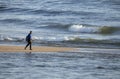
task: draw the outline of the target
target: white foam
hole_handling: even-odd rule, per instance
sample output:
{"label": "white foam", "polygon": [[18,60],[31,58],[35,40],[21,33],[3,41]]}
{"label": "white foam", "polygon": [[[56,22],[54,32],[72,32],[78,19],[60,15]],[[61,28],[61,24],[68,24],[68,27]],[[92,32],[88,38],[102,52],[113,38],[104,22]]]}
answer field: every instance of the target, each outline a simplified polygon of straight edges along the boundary
{"label": "white foam", "polygon": [[88,27],[81,25],[73,25],[69,27],[69,31],[75,32],[86,33],[92,33],[99,32],[98,28],[96,27]]}
{"label": "white foam", "polygon": [[31,40],[39,40],[40,38],[35,36],[31,38],[33,39]]}
{"label": "white foam", "polygon": [[4,40],[13,41],[13,39],[9,37],[5,37]]}
{"label": "white foam", "polygon": [[65,41],[74,40],[75,37],[64,37],[64,39]]}
{"label": "white foam", "polygon": [[36,36],[32,37],[32,40],[43,41],[57,41],[60,40],[56,37],[52,36],[48,37],[49,36],[45,36],[39,37]]}

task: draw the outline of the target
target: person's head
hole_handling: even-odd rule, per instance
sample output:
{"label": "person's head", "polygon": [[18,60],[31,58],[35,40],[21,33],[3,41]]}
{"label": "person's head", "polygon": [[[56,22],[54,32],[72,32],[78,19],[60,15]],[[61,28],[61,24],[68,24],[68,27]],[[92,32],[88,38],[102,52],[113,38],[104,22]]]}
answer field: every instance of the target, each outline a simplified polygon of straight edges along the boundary
{"label": "person's head", "polygon": [[30,34],[32,34],[32,31],[30,31]]}

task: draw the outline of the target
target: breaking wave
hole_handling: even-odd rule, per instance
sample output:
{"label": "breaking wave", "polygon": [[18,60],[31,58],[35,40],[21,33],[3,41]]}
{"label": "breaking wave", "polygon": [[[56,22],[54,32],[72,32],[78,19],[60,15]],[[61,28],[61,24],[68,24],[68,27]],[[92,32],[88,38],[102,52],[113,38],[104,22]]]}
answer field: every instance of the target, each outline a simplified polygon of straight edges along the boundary
{"label": "breaking wave", "polygon": [[86,33],[96,33],[105,34],[109,34],[120,31],[120,28],[116,27],[103,26],[101,27],[90,26],[78,25],[73,25],[69,27],[69,31],[75,32]]}
{"label": "breaking wave", "polygon": [[[46,43],[47,45],[47,43],[51,44],[49,43],[54,43],[54,44],[58,43],[62,45],[64,44],[62,43],[69,45],[70,44],[74,44],[78,45],[78,46],[82,44],[86,44],[90,45],[91,44],[96,44],[94,45],[98,44],[97,45],[101,44],[108,45],[113,45],[120,46],[120,39],[101,39],[87,38],[73,37],[66,37],[68,36],[59,38],[57,37],[52,36],[54,37],[41,37],[33,36],[32,38],[33,42],[37,44],[40,43],[40,44],[43,43],[41,44]],[[25,37],[12,37],[4,36],[0,35],[0,42],[18,42],[22,43],[23,42],[24,44],[25,40]]]}
{"label": "breaking wave", "polygon": [[104,34],[110,34],[118,32],[119,34],[120,30],[120,27],[104,26],[95,26],[87,25],[75,24],[71,25],[73,24],[62,24],[52,23],[54,24],[49,24],[43,27],[38,27],[41,28],[49,28],[61,30],[72,32],[77,33],[91,33],[89,34],[93,33]]}
{"label": "breaking wave", "polygon": [[98,32],[98,28],[96,27],[88,27],[81,25],[73,25],[68,28],[69,30],[69,31],[75,32],[86,33],[94,33]]}

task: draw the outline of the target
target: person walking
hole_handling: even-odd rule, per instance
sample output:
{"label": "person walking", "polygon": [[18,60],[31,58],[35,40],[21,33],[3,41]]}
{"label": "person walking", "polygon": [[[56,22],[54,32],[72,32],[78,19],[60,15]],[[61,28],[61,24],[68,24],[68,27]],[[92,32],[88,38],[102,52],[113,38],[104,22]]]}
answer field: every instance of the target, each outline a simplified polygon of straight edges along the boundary
{"label": "person walking", "polygon": [[31,37],[32,31],[30,31],[30,32],[26,37],[27,44],[24,49],[26,50],[26,49],[30,44],[30,50],[32,50],[32,38]]}

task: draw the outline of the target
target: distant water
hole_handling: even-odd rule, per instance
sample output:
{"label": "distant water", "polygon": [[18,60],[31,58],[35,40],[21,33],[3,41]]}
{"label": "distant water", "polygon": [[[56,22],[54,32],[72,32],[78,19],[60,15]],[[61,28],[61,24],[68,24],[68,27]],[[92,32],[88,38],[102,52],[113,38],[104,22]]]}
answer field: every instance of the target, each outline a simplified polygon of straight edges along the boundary
{"label": "distant water", "polygon": [[48,45],[69,46],[75,46],[80,47],[78,46],[97,47],[116,48],[120,48],[120,0],[0,0],[0,44],[10,44],[12,43],[17,44],[21,44],[25,42],[24,39],[28,32],[31,30],[33,31],[33,36],[34,44],[42,45],[43,44]]}
{"label": "distant water", "polygon": [[86,52],[86,54],[84,50],[84,52],[79,52],[59,53],[51,53],[53,52],[47,53],[33,53],[35,52],[29,53],[0,53],[0,79],[119,79],[120,77],[120,54],[118,53],[98,53],[94,53]]}

